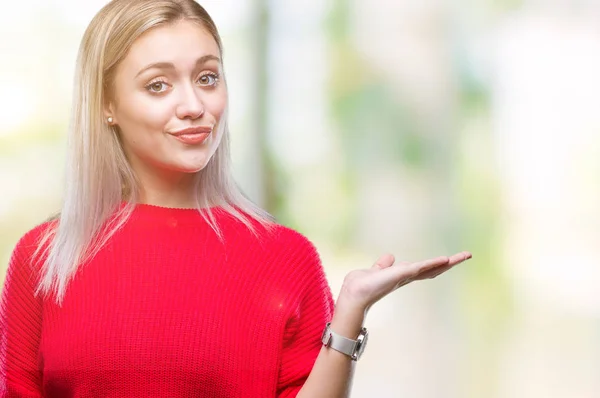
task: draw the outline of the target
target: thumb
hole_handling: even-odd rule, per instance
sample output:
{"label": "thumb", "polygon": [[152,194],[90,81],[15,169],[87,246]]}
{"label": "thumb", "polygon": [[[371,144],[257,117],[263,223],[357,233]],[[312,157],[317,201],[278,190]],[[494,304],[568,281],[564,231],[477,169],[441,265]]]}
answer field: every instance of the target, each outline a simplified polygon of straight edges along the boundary
{"label": "thumb", "polygon": [[378,260],[373,264],[372,269],[382,269],[387,268],[394,264],[395,259],[393,255],[391,254],[385,254],[381,256],[380,256]]}

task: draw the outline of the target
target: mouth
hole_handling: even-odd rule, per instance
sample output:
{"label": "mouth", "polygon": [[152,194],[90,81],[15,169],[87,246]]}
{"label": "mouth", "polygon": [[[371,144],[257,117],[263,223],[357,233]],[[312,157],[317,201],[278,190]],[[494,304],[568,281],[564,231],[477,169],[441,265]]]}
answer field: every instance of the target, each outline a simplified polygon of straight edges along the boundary
{"label": "mouth", "polygon": [[195,144],[199,144],[205,141],[209,137],[212,132],[212,127],[200,126],[198,127],[187,128],[185,129],[175,131],[168,133],[173,137],[179,141],[189,145]]}

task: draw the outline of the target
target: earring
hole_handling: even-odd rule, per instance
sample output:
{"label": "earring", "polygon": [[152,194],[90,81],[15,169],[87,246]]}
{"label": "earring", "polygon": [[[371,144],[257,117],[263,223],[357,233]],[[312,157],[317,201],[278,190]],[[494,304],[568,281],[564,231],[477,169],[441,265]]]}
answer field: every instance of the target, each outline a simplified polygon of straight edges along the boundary
{"label": "earring", "polygon": [[108,117],[107,120],[108,123],[111,124],[113,123],[113,119],[112,117]]}

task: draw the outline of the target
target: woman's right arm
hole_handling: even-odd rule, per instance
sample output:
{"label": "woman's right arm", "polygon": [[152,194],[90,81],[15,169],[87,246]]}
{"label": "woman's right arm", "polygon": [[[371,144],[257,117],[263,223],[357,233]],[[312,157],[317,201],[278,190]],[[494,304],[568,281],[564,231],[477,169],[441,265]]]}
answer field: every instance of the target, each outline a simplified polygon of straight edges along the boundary
{"label": "woman's right arm", "polygon": [[19,397],[42,397],[41,388],[41,374],[38,362],[38,354],[41,331],[42,307],[40,299],[34,296],[37,280],[31,264],[31,257],[35,243],[32,239],[32,234],[28,234],[17,244],[9,263],[0,300],[0,398]]}

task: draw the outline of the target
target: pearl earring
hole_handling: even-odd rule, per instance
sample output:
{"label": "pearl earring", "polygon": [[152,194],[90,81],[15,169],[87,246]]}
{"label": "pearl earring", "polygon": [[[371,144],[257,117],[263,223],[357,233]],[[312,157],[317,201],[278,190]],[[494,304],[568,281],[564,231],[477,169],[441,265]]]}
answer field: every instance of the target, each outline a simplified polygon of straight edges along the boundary
{"label": "pearl earring", "polygon": [[108,123],[111,124],[113,123],[113,119],[112,117],[108,117],[107,120]]}

